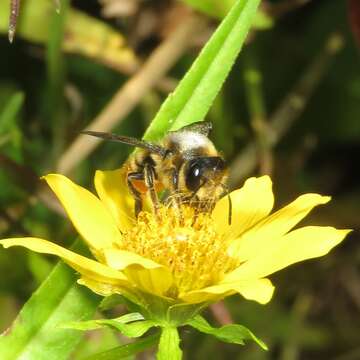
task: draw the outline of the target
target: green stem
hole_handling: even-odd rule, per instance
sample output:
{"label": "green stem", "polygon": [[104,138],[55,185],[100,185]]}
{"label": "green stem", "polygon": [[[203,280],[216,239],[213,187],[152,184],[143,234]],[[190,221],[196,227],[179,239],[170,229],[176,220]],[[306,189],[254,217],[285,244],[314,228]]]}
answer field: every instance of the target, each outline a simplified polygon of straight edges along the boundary
{"label": "green stem", "polygon": [[52,148],[54,159],[56,159],[62,151],[64,145],[66,128],[67,124],[66,119],[65,101],[64,92],[66,73],[65,57],[62,51],[62,47],[65,31],[66,19],[70,5],[70,0],[63,0],[61,11],[60,13],[52,12],[51,16],[49,37],[48,38],[46,55],[47,65],[48,86],[47,105],[45,109],[45,116],[51,125],[53,133],[53,148]]}
{"label": "green stem", "polygon": [[262,75],[258,66],[256,56],[251,46],[249,46],[243,54],[244,63],[244,81],[246,90],[246,94],[249,111],[252,118],[265,118],[265,106],[263,98],[262,83]]}
{"label": "green stem", "polygon": [[269,131],[269,127],[266,118],[266,112],[262,87],[262,75],[258,65],[256,55],[253,48],[249,46],[244,54],[244,80],[246,91],[246,95],[247,103],[250,115],[250,119],[251,125],[255,134],[261,174],[271,174],[272,170],[272,158],[270,142],[268,139]]}
{"label": "green stem", "polygon": [[176,327],[163,327],[160,339],[157,356],[157,360],[182,360],[182,351],[180,347],[180,338]]}

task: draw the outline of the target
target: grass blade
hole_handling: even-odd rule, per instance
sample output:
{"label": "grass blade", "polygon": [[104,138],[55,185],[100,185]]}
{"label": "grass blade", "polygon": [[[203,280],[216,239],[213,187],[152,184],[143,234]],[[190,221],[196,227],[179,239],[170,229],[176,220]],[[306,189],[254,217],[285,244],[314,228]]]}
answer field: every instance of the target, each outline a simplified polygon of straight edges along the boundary
{"label": "grass blade", "polygon": [[[57,360],[68,359],[70,354],[78,343],[83,335],[82,331],[61,328],[61,324],[75,320],[86,320],[91,318],[100,301],[99,297],[76,284],[77,277],[72,269],[60,261],[47,278],[22,308],[17,318],[12,325],[0,338],[0,352],[2,360],[24,359],[51,360]],[[79,249],[79,240],[75,246],[75,251]]]}
{"label": "grass blade", "polygon": [[241,48],[255,16],[260,0],[238,0],[208,42],[183,79],[179,84],[174,93],[169,95],[143,137],[147,140],[156,140],[162,138],[168,130],[175,130],[194,122],[203,120],[230,71]]}

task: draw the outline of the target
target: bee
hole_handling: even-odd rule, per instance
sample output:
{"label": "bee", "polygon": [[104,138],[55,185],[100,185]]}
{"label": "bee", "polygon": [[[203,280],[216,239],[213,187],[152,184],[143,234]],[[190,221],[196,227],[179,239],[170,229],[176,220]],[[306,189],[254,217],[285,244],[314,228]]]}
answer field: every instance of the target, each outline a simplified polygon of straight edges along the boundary
{"label": "bee", "polygon": [[[194,207],[198,212],[208,212],[212,210],[216,202],[224,192],[229,193],[226,184],[228,176],[228,171],[225,161],[208,137],[213,124],[204,121],[191,124],[175,131],[168,132],[158,144],[130,137],[95,131],[82,131],[83,134],[94,136],[106,140],[124,143],[141,149],[133,154],[124,166],[127,166],[127,184],[130,192],[135,200],[135,216],[137,217],[142,209],[142,200],[145,193],[149,193],[156,214],[160,202],[158,196],[159,190],[165,190],[169,193],[165,200],[177,206],[184,203]],[[231,200],[229,194],[229,224],[231,221]]]}

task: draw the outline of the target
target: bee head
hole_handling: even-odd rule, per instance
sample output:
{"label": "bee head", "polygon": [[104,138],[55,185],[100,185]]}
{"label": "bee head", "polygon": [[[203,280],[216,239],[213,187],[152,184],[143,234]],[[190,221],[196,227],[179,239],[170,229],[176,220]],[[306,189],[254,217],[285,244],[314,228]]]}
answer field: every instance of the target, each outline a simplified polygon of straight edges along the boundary
{"label": "bee head", "polygon": [[193,192],[198,192],[200,188],[204,187],[207,188],[216,188],[218,184],[222,183],[227,171],[225,161],[221,157],[217,156],[211,157],[198,157],[188,161],[185,172],[185,181],[187,189]]}

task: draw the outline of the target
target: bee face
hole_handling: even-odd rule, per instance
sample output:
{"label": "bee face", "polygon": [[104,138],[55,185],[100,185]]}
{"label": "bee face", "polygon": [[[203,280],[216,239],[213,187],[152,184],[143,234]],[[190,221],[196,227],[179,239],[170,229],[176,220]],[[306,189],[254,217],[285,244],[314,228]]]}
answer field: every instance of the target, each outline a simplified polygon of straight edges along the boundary
{"label": "bee face", "polygon": [[217,156],[213,156],[211,157],[198,157],[194,159],[187,162],[184,177],[185,175],[185,183],[188,190],[193,192],[197,192],[200,188],[204,186],[211,187],[211,185],[217,184],[221,182],[225,175],[226,170],[225,161],[221,157]]}

